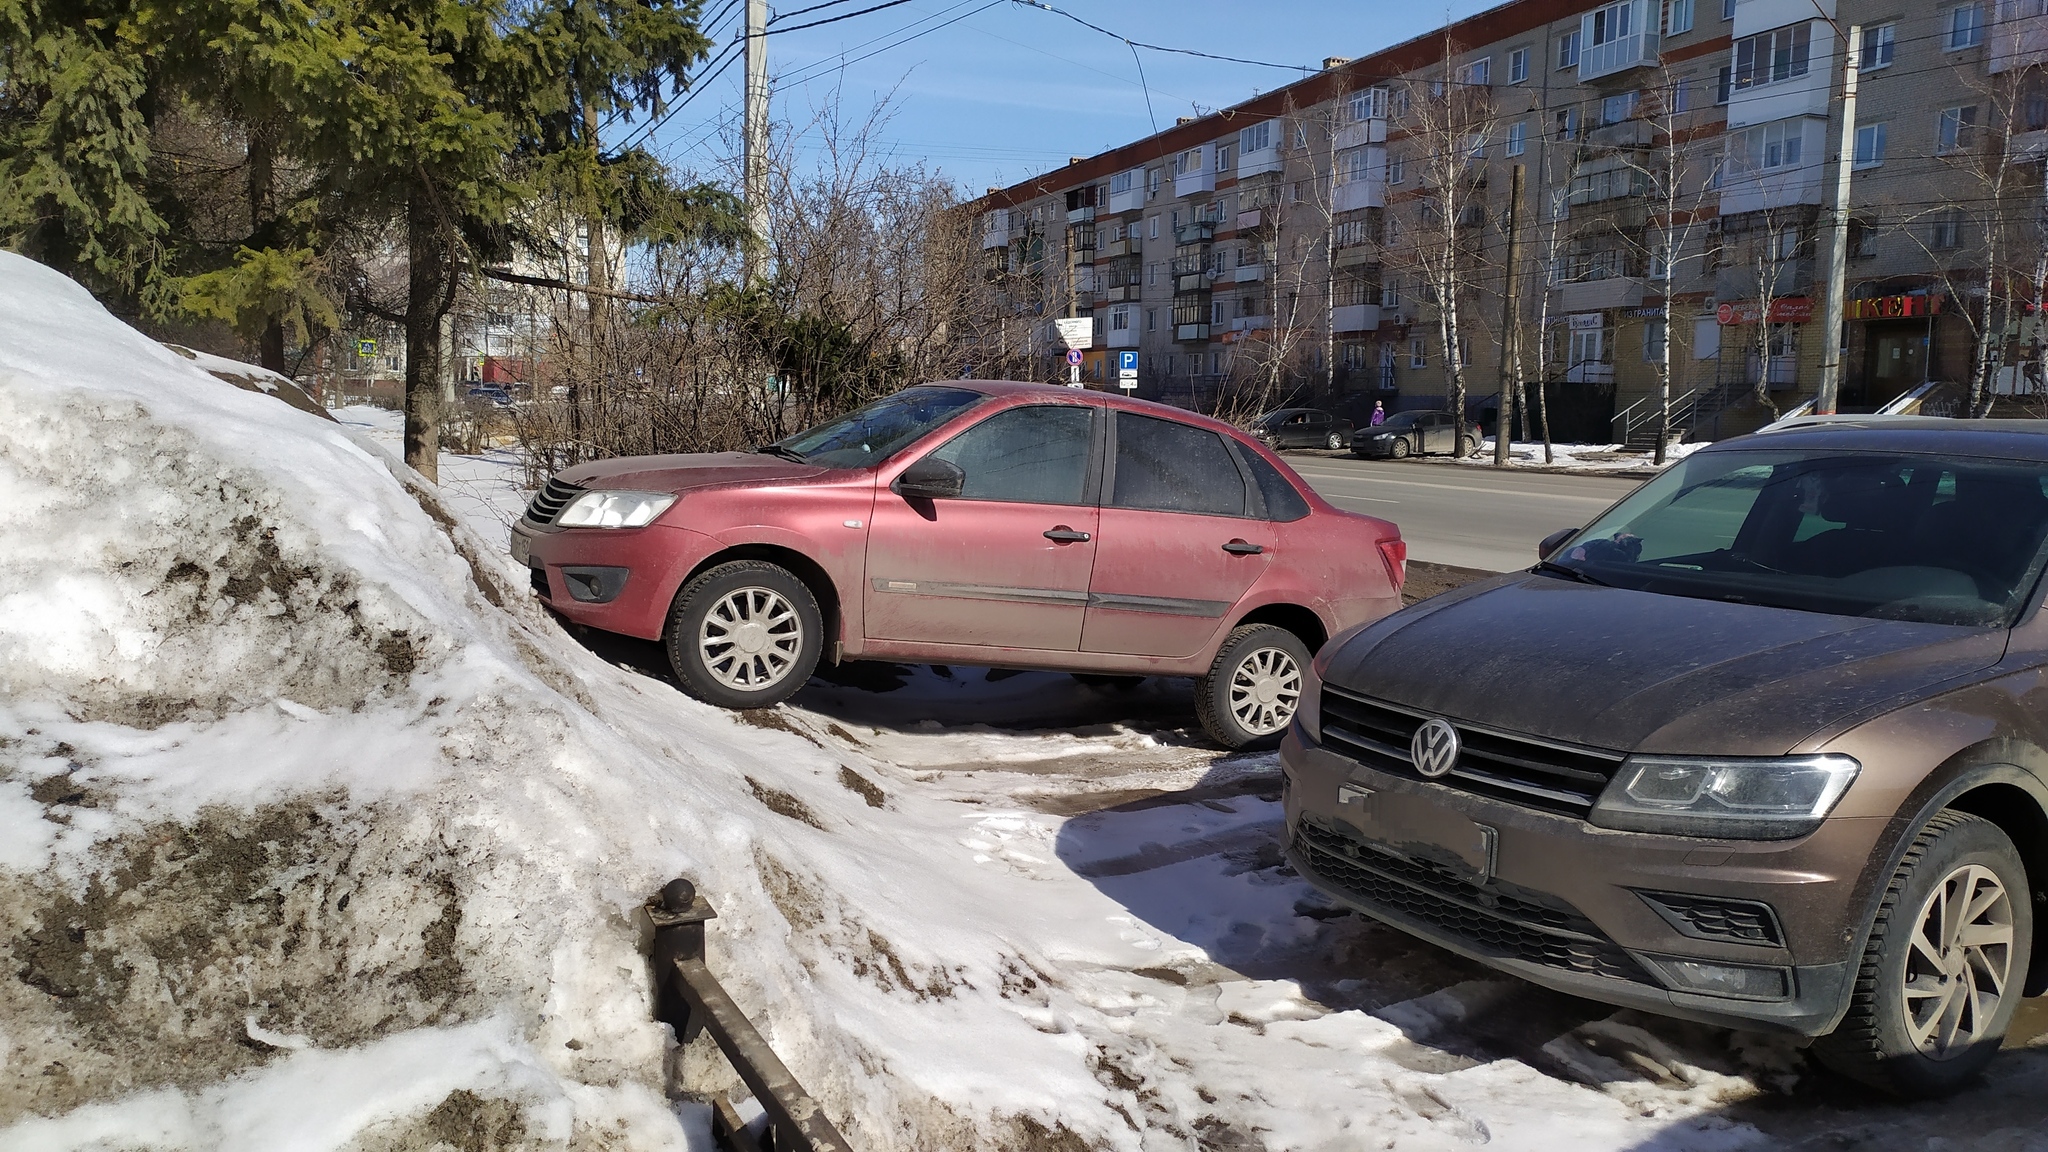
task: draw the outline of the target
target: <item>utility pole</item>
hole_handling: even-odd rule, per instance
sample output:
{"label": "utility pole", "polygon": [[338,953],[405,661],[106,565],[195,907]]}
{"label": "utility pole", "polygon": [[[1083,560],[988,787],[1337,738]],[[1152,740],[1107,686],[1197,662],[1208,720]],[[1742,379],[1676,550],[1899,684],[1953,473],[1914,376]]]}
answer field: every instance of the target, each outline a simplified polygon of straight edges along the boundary
{"label": "utility pole", "polygon": [[768,161],[767,154],[769,98],[766,51],[767,0],[745,0],[746,34],[745,44],[746,72],[743,139],[743,185],[747,222],[752,241],[745,250],[745,280],[750,286],[761,277],[768,236]]}
{"label": "utility pole", "polygon": [[[1824,343],[1820,380],[1814,410],[1817,415],[1835,414],[1837,408],[1841,371],[1841,350],[1845,308],[1846,253],[1849,218],[1849,197],[1855,137],[1860,38],[1860,25],[1850,25],[1842,35],[1843,86],[1840,127],[1829,204],[1830,217],[1827,244],[1827,279],[1825,289],[1822,332]],[[1768,304],[1760,321],[1769,324]]]}
{"label": "utility pole", "polygon": [[1521,206],[1524,193],[1525,165],[1517,163],[1511,167],[1509,196],[1506,221],[1507,245],[1505,260],[1506,274],[1503,295],[1503,317],[1501,347],[1500,403],[1497,407],[1494,464],[1498,469],[1507,467],[1510,457],[1510,436],[1516,416],[1518,381],[1511,379],[1519,365],[1519,287],[1521,275]]}

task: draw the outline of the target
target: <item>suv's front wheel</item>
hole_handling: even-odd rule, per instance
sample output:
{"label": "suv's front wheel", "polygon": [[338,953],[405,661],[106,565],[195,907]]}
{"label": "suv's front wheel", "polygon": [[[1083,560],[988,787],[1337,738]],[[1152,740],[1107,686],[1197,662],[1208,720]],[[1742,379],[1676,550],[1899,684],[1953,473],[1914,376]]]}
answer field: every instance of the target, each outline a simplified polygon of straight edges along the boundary
{"label": "suv's front wheel", "polygon": [[684,690],[693,697],[723,707],[739,709],[769,707],[790,697],[806,682],[817,665],[822,641],[822,619],[814,596],[802,581],[781,566],[759,561],[737,561],[710,568],[689,581],[675,598],[664,637],[670,662]]}
{"label": "suv's front wheel", "polygon": [[1196,681],[1197,715],[1204,730],[1227,749],[1246,750],[1275,747],[1298,708],[1312,658],[1304,643],[1294,634],[1276,626],[1256,624],[1236,628],[1221,646],[1209,672]]}
{"label": "suv's front wheel", "polygon": [[2023,863],[2010,838],[1992,822],[1963,812],[1942,811],[1915,838],[1886,890],[1858,970],[1849,1013],[1834,1033],[1815,1042],[1815,1054],[1837,1072],[1902,1095],[1932,1098],[1954,1092],[1975,1076],[1995,1055],[2019,1001],[2028,970],[2033,930],[2032,900]]}

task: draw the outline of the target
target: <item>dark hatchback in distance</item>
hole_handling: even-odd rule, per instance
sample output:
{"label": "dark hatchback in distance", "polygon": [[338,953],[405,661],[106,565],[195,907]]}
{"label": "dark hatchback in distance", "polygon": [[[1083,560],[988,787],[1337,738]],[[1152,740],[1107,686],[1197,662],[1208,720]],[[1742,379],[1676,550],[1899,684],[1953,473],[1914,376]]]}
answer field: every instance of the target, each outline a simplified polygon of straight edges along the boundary
{"label": "dark hatchback in distance", "polygon": [[1308,408],[1286,408],[1267,413],[1254,420],[1251,427],[1252,434],[1271,448],[1325,448],[1333,451],[1341,450],[1350,444],[1353,433],[1352,422],[1324,411]]}
{"label": "dark hatchback in distance", "polygon": [[1312,883],[1368,915],[1537,983],[1589,998],[1719,1025],[1800,1033],[1830,1067],[1901,1095],[1953,1092],[1992,1059],[2020,998],[2048,990],[2048,949],[2037,948],[2048,889],[2048,620],[2040,584],[2048,526],[2048,436],[2036,422],[1912,419],[1797,425],[1708,446],[1632,493],[1586,528],[1558,534],[1536,568],[1466,586],[1332,640],[1315,663],[1321,682],[1283,743],[1290,859]]}

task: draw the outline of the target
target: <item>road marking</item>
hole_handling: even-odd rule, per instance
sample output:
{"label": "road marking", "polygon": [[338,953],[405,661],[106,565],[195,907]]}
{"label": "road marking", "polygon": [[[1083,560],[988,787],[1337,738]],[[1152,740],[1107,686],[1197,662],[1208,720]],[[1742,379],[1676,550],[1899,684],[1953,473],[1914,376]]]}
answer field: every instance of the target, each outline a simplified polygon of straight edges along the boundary
{"label": "road marking", "polygon": [[1398,504],[1403,502],[1392,499],[1355,496],[1346,494],[1330,493],[1324,493],[1325,499],[1361,501],[1391,504]]}

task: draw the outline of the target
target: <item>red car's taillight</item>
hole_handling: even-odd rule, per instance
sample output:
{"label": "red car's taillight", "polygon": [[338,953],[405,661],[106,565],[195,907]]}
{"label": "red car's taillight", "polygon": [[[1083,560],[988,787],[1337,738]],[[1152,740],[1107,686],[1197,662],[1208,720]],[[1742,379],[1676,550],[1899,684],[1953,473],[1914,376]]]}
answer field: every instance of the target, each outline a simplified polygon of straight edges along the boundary
{"label": "red car's taillight", "polygon": [[1405,582],[1405,566],[1407,555],[1407,546],[1404,539],[1397,537],[1378,540],[1378,547],[1388,570],[1394,588],[1398,591]]}

